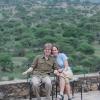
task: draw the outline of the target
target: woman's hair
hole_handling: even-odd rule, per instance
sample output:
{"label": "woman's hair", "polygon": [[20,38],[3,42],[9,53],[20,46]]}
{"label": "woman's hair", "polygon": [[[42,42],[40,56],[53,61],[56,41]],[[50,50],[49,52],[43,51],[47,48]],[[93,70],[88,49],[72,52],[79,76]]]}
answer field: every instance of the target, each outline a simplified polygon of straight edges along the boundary
{"label": "woman's hair", "polygon": [[53,50],[53,47],[56,47],[59,52],[59,46],[57,44],[53,44],[52,47]]}
{"label": "woman's hair", "polygon": [[[59,47],[57,44],[52,44],[52,48],[51,51],[52,51],[53,47],[56,47],[58,51],[59,52],[60,52]],[[51,53],[52,53],[52,52],[51,52]]]}

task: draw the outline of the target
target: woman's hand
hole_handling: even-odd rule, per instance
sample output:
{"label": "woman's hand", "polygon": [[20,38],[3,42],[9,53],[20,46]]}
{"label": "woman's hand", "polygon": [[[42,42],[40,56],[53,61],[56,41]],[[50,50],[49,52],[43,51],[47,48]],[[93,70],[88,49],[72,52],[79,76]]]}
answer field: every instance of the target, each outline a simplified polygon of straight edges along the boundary
{"label": "woman's hand", "polygon": [[59,70],[54,70],[54,74],[58,76],[61,74],[57,71]]}
{"label": "woman's hand", "polygon": [[58,69],[58,72],[61,73],[63,72],[63,69]]}

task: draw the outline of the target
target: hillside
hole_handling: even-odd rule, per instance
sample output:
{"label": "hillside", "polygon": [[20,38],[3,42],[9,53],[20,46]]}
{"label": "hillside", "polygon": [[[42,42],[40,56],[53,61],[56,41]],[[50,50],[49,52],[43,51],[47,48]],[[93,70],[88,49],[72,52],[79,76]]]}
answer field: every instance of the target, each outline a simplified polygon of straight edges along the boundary
{"label": "hillside", "polygon": [[[67,2],[58,0],[55,3],[55,0],[51,2],[50,0],[19,0],[0,0],[0,31],[0,43],[0,70],[6,72],[15,71],[16,67],[16,65],[19,69],[21,71],[25,70],[28,63],[31,63],[36,54],[40,54],[44,43],[49,42],[59,44],[62,51],[66,53],[69,57],[69,62],[70,64],[76,72],[83,69],[84,68],[87,72],[96,71],[100,70],[99,65],[100,67],[100,57],[95,53],[94,42],[97,41],[97,45],[100,45],[99,43],[100,39],[100,5],[95,4],[91,3],[86,4],[80,3]],[[19,57],[23,58],[20,61],[17,59],[15,59]]]}

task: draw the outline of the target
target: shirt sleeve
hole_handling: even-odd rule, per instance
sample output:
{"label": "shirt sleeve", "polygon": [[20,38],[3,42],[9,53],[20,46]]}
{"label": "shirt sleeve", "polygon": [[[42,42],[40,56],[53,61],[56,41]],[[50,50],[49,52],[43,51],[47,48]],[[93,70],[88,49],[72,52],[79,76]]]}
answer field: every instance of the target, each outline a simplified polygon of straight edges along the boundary
{"label": "shirt sleeve", "polygon": [[62,55],[61,56],[63,61],[68,60],[68,56],[67,58],[66,54],[62,53]]}
{"label": "shirt sleeve", "polygon": [[33,61],[31,66],[33,69],[33,70],[37,67],[38,63],[38,56],[36,56]]}

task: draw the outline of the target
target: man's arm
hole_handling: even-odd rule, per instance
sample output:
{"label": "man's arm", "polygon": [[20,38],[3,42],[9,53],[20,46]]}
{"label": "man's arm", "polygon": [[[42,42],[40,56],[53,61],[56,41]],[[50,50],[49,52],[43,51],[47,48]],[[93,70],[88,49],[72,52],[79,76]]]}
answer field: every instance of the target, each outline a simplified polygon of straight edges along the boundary
{"label": "man's arm", "polygon": [[22,73],[22,75],[25,75],[33,71],[33,68],[31,66],[29,69]]}
{"label": "man's arm", "polygon": [[38,61],[38,56],[36,57],[35,58],[30,68],[21,74],[24,75],[25,75],[31,72],[36,68]]}

